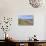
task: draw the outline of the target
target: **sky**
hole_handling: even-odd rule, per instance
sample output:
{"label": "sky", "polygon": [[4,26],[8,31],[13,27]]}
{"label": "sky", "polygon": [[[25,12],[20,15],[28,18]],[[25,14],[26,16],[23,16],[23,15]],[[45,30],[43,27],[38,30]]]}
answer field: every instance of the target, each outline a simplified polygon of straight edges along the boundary
{"label": "sky", "polygon": [[31,15],[21,15],[23,16],[18,16],[19,19],[33,19],[33,16]]}

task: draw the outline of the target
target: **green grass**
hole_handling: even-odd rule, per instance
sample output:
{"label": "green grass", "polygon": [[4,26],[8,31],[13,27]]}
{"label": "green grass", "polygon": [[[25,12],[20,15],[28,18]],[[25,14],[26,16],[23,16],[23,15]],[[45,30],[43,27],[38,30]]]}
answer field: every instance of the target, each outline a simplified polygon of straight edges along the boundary
{"label": "green grass", "polygon": [[21,25],[32,25],[32,22],[31,21],[21,20],[23,19],[18,19],[18,24]]}

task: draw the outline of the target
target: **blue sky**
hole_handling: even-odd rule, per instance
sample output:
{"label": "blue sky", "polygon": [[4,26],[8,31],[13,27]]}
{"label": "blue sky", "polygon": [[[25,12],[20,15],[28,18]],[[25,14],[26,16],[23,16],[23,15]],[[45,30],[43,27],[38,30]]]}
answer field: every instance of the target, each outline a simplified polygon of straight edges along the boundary
{"label": "blue sky", "polygon": [[18,18],[23,19],[32,19],[34,17],[31,15],[21,15],[23,16],[18,16]]}

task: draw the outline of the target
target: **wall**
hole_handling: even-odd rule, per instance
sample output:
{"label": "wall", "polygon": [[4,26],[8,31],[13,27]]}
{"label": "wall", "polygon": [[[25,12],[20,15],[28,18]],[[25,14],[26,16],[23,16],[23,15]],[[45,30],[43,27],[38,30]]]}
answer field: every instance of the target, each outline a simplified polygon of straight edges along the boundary
{"label": "wall", "polygon": [[[45,16],[43,15],[46,15],[45,11],[46,13],[46,8],[44,8],[45,6],[44,7],[36,8],[32,8],[29,4],[28,0],[0,0],[0,16],[3,17],[4,16],[9,17],[13,17],[13,20],[12,25],[10,31],[7,32],[11,34],[9,35],[13,35],[11,37],[13,36],[15,40],[15,37],[18,41],[18,39],[21,40],[26,40],[30,38],[28,37],[32,37],[35,33],[36,34],[38,39],[40,40],[44,40],[45,39],[44,35],[45,31],[44,32],[45,28],[44,29],[45,25],[45,23],[44,19],[45,21]],[[18,22],[18,16],[21,15],[33,15],[34,17],[34,25],[32,26],[19,26],[17,22]],[[2,35],[0,38],[1,39],[2,39]],[[25,1],[26,1],[26,2],[25,3]]]}
{"label": "wall", "polygon": [[44,39],[46,39],[46,15],[45,17],[45,22],[44,26],[45,24],[44,33]]}

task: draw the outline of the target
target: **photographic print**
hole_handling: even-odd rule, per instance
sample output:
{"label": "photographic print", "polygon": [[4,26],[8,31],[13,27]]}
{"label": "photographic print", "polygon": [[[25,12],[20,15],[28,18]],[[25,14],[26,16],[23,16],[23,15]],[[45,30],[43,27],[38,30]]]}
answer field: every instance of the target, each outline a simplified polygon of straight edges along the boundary
{"label": "photographic print", "polygon": [[31,15],[24,15],[22,16],[18,16],[18,24],[21,25],[33,25],[33,16]]}

